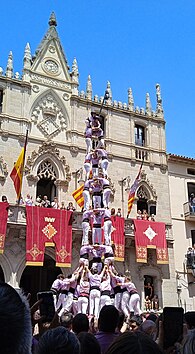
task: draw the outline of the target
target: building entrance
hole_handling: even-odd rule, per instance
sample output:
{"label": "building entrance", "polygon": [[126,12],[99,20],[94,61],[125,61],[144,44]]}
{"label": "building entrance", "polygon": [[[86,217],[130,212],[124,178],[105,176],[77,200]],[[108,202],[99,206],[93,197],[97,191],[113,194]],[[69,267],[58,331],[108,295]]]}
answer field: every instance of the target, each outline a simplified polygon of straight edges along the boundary
{"label": "building entrance", "polygon": [[32,306],[37,300],[36,294],[40,291],[49,291],[53,282],[56,278],[58,274],[62,273],[61,268],[55,266],[55,262],[50,256],[46,255],[45,254],[44,261],[44,265],[39,267],[37,265],[36,267],[30,266],[26,266],[22,275],[20,283],[20,288],[22,288],[25,293],[26,294],[30,293],[31,294],[31,298],[30,302]]}

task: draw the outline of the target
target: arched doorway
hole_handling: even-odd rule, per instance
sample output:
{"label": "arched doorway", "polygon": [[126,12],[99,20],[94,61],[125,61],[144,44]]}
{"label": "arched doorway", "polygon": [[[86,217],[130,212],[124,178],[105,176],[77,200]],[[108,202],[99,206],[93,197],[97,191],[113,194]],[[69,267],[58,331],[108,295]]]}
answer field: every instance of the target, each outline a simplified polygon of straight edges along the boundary
{"label": "arched doorway", "polygon": [[39,267],[27,266],[25,268],[20,281],[20,288],[22,288],[23,289],[25,293],[31,293],[31,304],[35,303],[37,300],[36,294],[40,291],[47,291],[50,289],[53,282],[56,278],[58,274],[62,273],[61,268],[55,266],[55,260],[54,260],[49,256],[45,254],[44,261],[44,265]]}
{"label": "arched doorway", "polygon": [[57,176],[56,170],[50,160],[43,160],[45,161],[41,162],[39,166],[37,171],[37,175],[39,178],[39,180],[37,184],[37,188],[36,197],[41,196],[42,199],[45,194],[51,202],[52,201],[53,201],[55,196],[57,196],[57,192],[55,183]]}

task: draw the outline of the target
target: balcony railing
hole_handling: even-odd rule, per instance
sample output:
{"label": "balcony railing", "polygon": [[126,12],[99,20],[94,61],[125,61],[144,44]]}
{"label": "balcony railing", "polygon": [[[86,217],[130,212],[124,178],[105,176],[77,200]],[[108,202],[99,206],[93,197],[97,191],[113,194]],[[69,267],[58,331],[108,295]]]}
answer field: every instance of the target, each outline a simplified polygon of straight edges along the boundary
{"label": "balcony railing", "polygon": [[191,206],[190,202],[186,202],[186,204],[185,202],[183,206],[184,208],[184,215],[187,220],[192,220],[194,219],[195,221],[195,212]]}
{"label": "balcony railing", "polygon": [[[8,226],[12,227],[12,228],[16,226],[17,228],[21,226],[25,227],[26,225],[26,210],[25,206],[20,205],[10,204],[8,214]],[[82,232],[82,213],[77,211],[73,213],[73,224],[72,222],[73,231],[77,231]],[[125,236],[128,238],[134,238],[135,234],[134,229],[134,224],[133,219],[129,218],[125,220]],[[166,239],[171,241],[172,240],[173,240],[172,232],[172,228],[170,224],[166,224]]]}

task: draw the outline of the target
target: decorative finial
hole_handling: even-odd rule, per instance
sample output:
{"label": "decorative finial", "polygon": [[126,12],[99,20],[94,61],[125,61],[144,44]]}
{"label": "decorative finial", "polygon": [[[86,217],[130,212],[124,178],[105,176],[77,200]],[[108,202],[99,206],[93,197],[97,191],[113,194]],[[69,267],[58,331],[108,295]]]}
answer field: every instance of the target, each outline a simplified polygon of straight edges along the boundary
{"label": "decorative finial", "polygon": [[90,100],[92,100],[92,87],[91,78],[89,74],[88,76],[86,90],[86,98]]}
{"label": "decorative finial", "polygon": [[25,48],[24,55],[24,59],[27,60],[31,61],[32,59],[30,45],[31,44],[27,43]]}
{"label": "decorative finial", "polygon": [[10,78],[12,77],[13,73],[13,55],[11,50],[8,57],[8,59],[6,71],[6,76]]}
{"label": "decorative finial", "polygon": [[149,93],[146,93],[146,114],[149,116],[151,116],[152,110],[151,104],[150,97]]}
{"label": "decorative finial", "polygon": [[52,12],[50,16],[48,24],[50,25],[48,26],[57,26],[57,24],[56,17],[54,12]]}
{"label": "decorative finial", "polygon": [[106,102],[107,102],[108,105],[111,105],[112,101],[112,94],[111,85],[109,81],[107,81],[107,85],[106,92],[108,93],[108,97]]}
{"label": "decorative finial", "polygon": [[78,83],[78,79],[79,75],[78,66],[76,58],[74,58],[72,65],[72,80],[73,82]]}
{"label": "decorative finial", "polygon": [[132,113],[134,110],[134,101],[133,97],[132,90],[130,87],[128,90],[128,108]]}
{"label": "decorative finial", "polygon": [[163,116],[163,110],[162,103],[161,94],[160,85],[158,84],[156,84],[156,98],[157,100],[156,113],[157,116]]}

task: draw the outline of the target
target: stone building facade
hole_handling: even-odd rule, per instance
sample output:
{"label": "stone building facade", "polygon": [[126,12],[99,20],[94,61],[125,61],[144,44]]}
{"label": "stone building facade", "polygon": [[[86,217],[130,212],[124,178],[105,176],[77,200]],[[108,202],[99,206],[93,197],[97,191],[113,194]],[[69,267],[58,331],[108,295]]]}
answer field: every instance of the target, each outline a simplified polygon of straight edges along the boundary
{"label": "stone building facade", "polygon": [[[195,274],[192,269],[193,263],[195,267],[195,256],[192,260],[192,265],[190,259],[188,262],[187,252],[189,248],[192,248],[195,243],[195,209],[192,208],[190,200],[192,195],[195,194],[195,159],[170,154],[168,157],[169,183],[170,187],[170,195],[171,207],[172,223],[174,242],[175,262],[175,266],[177,285],[178,305],[183,307],[187,310],[195,310]],[[191,254],[189,254],[189,255],[191,259]]]}
{"label": "stone building facade", "polygon": [[[14,187],[9,175],[24,143],[27,128],[29,133],[22,193],[24,198],[29,192],[34,201],[39,194],[47,194],[51,200],[56,195],[60,202],[64,201],[66,205],[73,200],[71,194],[83,178],[82,170],[86,149],[84,136],[85,120],[92,112],[98,113],[102,105],[103,97],[93,96],[91,77],[87,78],[86,91],[79,91],[79,72],[76,58],[70,70],[56,29],[57,23],[54,13],[49,18],[49,28],[33,56],[29,44],[26,45],[23,61],[23,74],[14,73],[12,52],[10,52],[6,69],[0,69],[0,147],[1,151],[0,170],[0,185],[1,195],[7,195],[10,204],[7,233],[4,253],[0,256],[1,278],[15,287],[23,287],[34,294],[39,290],[47,289],[59,271],[55,266],[53,249],[47,247],[44,267],[25,267],[25,237],[26,229],[25,206],[16,206]],[[127,104],[112,99],[111,85],[108,81],[109,98],[104,104],[101,112],[102,124],[105,134],[106,149],[109,157],[109,167],[108,172],[112,188],[111,207],[122,208],[123,217],[127,215],[127,197],[130,186],[136,177],[143,157],[144,161],[137,196],[130,217],[125,220],[125,235],[126,243],[125,262],[117,264],[118,269],[122,271],[129,269],[144,303],[144,284],[149,281],[153,284],[154,292],[159,296],[160,306],[177,305],[177,286],[175,272],[175,261],[169,189],[169,181],[165,137],[165,127],[160,86],[156,84],[156,108],[152,110],[149,94],[146,94],[145,108],[135,107],[132,90],[128,89]],[[147,264],[136,263],[133,222],[131,218],[135,218],[139,207],[145,208],[156,215],[155,220],[166,223],[166,234],[169,257],[169,265],[157,265],[155,250],[149,250]],[[77,266],[81,237],[81,214],[77,206],[73,223],[73,255],[72,270]]]}

